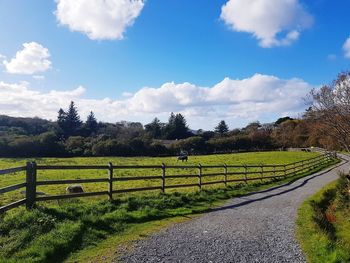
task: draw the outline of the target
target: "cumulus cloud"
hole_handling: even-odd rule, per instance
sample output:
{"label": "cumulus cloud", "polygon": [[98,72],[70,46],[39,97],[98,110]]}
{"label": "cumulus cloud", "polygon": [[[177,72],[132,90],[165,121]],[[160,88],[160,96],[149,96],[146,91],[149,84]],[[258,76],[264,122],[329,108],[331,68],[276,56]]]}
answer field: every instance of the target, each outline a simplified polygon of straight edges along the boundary
{"label": "cumulus cloud", "polygon": [[90,0],[88,1],[84,0],[56,0],[57,8],[55,14],[60,24],[67,26],[73,31],[77,31],[86,34],[89,38],[94,40],[101,39],[115,39],[119,40],[123,38],[126,28],[132,25],[137,17],[140,15],[144,5],[144,0]]}
{"label": "cumulus cloud", "polygon": [[284,46],[289,45],[298,39],[302,30],[311,26],[313,20],[312,16],[308,13],[299,2],[299,0],[229,0],[226,4],[222,6],[221,13],[221,19],[234,31],[251,33],[254,37],[258,39],[261,47],[267,48],[277,46]]}
{"label": "cumulus cloud", "polygon": [[17,52],[15,57],[10,60],[11,61],[4,60],[3,63],[8,73],[17,74],[33,74],[39,72],[43,72],[51,68],[51,61],[49,60],[50,54],[47,48],[43,47],[41,44],[34,42],[33,42],[23,44],[23,49]]}
{"label": "cumulus cloud", "polygon": [[214,127],[220,119],[224,119],[231,123],[238,125],[256,120],[267,121],[272,121],[279,117],[287,115],[295,115],[305,108],[303,98],[314,87],[300,79],[291,79],[285,80],[272,76],[257,74],[249,78],[238,80],[226,78],[212,87],[200,87],[187,82],[179,84],[172,82],[166,83],[156,88],[145,87],[126,98],[118,99],[105,98],[100,100],[94,99],[86,99],[82,97],[86,90],[82,87],[67,91],[52,91],[44,93],[31,89],[28,83],[11,84],[0,82],[0,112],[15,116],[38,116],[55,120],[59,107],[66,108],[70,100],[75,100],[83,117],[92,109],[100,120],[114,122],[122,119],[138,121],[145,123],[157,116],[165,121],[171,112],[180,112],[184,114],[192,127],[210,129]]}
{"label": "cumulus cloud", "polygon": [[343,49],[345,53],[345,57],[348,58],[350,58],[350,36],[345,42],[343,46]]}

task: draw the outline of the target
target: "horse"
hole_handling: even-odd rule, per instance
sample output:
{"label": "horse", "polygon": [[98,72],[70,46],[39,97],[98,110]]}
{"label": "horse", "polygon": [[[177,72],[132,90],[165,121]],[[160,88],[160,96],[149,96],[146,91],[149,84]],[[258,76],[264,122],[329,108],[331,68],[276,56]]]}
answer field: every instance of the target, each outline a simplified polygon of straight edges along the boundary
{"label": "horse", "polygon": [[177,158],[177,161],[181,160],[182,162],[185,161],[187,162],[188,160],[188,156],[186,155],[182,156],[178,156]]}

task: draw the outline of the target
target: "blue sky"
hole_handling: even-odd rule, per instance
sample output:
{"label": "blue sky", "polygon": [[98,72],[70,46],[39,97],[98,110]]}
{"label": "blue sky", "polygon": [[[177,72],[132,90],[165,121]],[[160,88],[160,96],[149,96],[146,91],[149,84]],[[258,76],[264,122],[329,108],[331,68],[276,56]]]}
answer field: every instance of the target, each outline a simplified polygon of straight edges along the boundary
{"label": "blue sky", "polygon": [[[146,123],[156,116],[165,121],[171,111],[184,113],[192,128],[212,129],[219,120],[225,119],[232,128],[242,126],[255,119],[267,123],[287,114],[295,116],[306,108],[302,97],[311,89],[330,82],[341,71],[350,69],[350,42],[346,44],[350,34],[350,2],[323,0],[308,1],[294,0],[205,0],[201,1],[141,0],[91,0],[87,1],[49,0],[0,0],[0,65],[0,112],[14,116],[36,116],[54,119],[59,108],[67,106],[70,100],[75,100],[84,118],[91,108],[100,120],[110,121],[131,120]],[[16,57],[16,53],[25,50],[23,54]],[[287,99],[281,104],[280,99]]]}

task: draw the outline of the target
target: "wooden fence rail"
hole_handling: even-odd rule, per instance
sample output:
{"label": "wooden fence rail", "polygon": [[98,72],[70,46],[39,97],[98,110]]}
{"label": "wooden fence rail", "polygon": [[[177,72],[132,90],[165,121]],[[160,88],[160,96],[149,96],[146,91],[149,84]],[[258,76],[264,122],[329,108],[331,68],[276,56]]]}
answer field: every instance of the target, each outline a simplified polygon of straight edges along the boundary
{"label": "wooden fence rail", "polygon": [[[113,198],[113,194],[117,194],[134,192],[159,190],[164,192],[168,189],[191,187],[196,187],[200,190],[207,185],[222,184],[225,186],[232,182],[241,182],[248,183],[248,181],[283,178],[313,169],[319,166],[337,158],[336,153],[327,152],[318,156],[304,160],[288,164],[270,165],[225,165],[204,165],[178,166],[172,165],[166,166],[165,164],[159,165],[132,166],[107,164],[109,165],[80,165],[76,166],[68,165],[64,166],[60,165],[51,166],[43,165],[38,165],[34,162],[28,162],[26,166],[0,170],[0,175],[9,174],[24,171],[26,172],[26,181],[21,183],[5,187],[0,189],[0,194],[2,194],[17,190],[21,188],[25,188],[25,198],[0,207],[0,213],[19,206],[25,204],[28,209],[34,208],[36,201],[43,201],[82,197],[86,197],[106,195],[111,201]],[[108,183],[107,191],[88,192],[59,195],[37,196],[36,186],[51,185],[76,184],[79,183]],[[37,173],[41,170],[103,170],[107,171],[105,178],[80,179],[54,180],[37,181]],[[161,170],[160,175],[117,177],[114,176],[114,171],[125,169],[150,169]],[[160,180],[160,186],[154,186],[123,189],[113,189],[117,182],[136,181],[142,181],[144,180]],[[167,179],[181,179],[198,178],[197,183],[166,184]],[[170,173],[173,169],[197,170],[196,175],[191,173],[176,175]],[[204,172],[213,169],[222,169],[222,172]],[[203,181],[211,176],[216,181]],[[232,176],[237,176],[241,174],[241,178],[232,178]],[[240,171],[229,171],[234,168]],[[218,180],[217,176],[223,176]],[[249,175],[254,177],[247,177]]]}

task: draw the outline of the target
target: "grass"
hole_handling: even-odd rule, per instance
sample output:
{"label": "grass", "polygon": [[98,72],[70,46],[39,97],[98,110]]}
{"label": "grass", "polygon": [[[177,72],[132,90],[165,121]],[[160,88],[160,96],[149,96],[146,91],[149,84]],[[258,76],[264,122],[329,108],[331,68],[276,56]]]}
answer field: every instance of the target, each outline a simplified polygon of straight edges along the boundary
{"label": "grass", "polygon": [[[229,198],[268,188],[295,180],[332,164],[332,163],[318,167],[314,170],[298,174],[294,177],[284,178],[280,180],[270,180],[258,181],[248,184],[233,184],[225,188],[209,188],[199,192],[193,190],[178,192],[170,192],[165,194],[157,193],[121,196],[112,202],[105,200],[74,199],[55,202],[48,202],[31,211],[27,211],[23,208],[12,210],[0,216],[0,262],[77,262],[111,261],[115,257],[116,247],[121,246],[127,246],[128,242],[139,238],[172,223],[182,221],[188,216],[203,213],[220,204]],[[227,163],[231,157],[243,161],[260,160],[270,164],[274,163],[272,157],[276,157],[276,163],[290,162],[311,157],[310,153],[261,153],[251,154],[228,155],[224,156]],[[104,161],[109,160],[100,158]],[[203,156],[204,159],[209,157]]]}
{"label": "grass", "polygon": [[304,202],[298,211],[297,228],[297,236],[300,241],[302,248],[306,255],[308,262],[337,262],[341,263],[346,262],[350,262],[350,195],[350,184],[342,174],[340,179],[328,185]]}
{"label": "grass", "polygon": [[[200,163],[204,165],[212,165],[225,164],[239,165],[244,164],[248,165],[265,164],[286,164],[314,157],[319,153],[294,152],[260,152],[256,153],[226,154],[215,155],[195,156],[190,156],[188,163],[177,162],[175,157],[152,158],[148,157],[127,158],[119,157],[70,158],[41,158],[33,159],[40,165],[107,165],[110,161],[115,165],[160,165],[164,163],[167,165],[196,165]],[[38,171],[38,180],[45,180],[93,178],[107,178],[107,170],[47,170],[45,171]],[[145,175],[161,175],[161,169],[127,169],[125,170],[114,170],[114,177]],[[152,180],[119,182],[115,184],[115,189],[122,189],[138,187],[161,186],[161,180],[157,179]],[[25,181],[25,173],[21,172],[14,174],[6,175],[0,177],[0,188]],[[68,185],[53,185],[49,186],[39,186],[36,190],[48,194],[64,194],[65,190]],[[25,165],[26,159],[0,159],[0,169],[21,166]],[[1,198],[0,205],[8,203],[23,198],[21,191],[5,193]],[[86,192],[95,191],[104,191],[108,188],[106,183],[95,183],[93,184],[82,184]],[[198,174],[198,169],[167,169],[167,175],[190,174]],[[186,184],[197,183],[197,178],[190,178],[186,179],[166,179],[166,185],[179,184]],[[207,177],[203,178],[203,182],[223,180],[223,176],[219,177]],[[183,189],[182,191],[191,192],[197,191],[197,187]],[[209,170],[215,173],[223,172],[223,168]],[[227,171],[230,172],[243,171],[243,169],[232,168]],[[206,188],[214,188],[219,186],[215,185],[213,186],[206,186]],[[203,169],[203,173],[209,173],[208,169]],[[169,190],[168,191],[173,192],[176,190]],[[240,177],[236,174],[235,178]],[[92,201],[97,198],[91,198]],[[231,175],[229,179],[234,177]]]}

